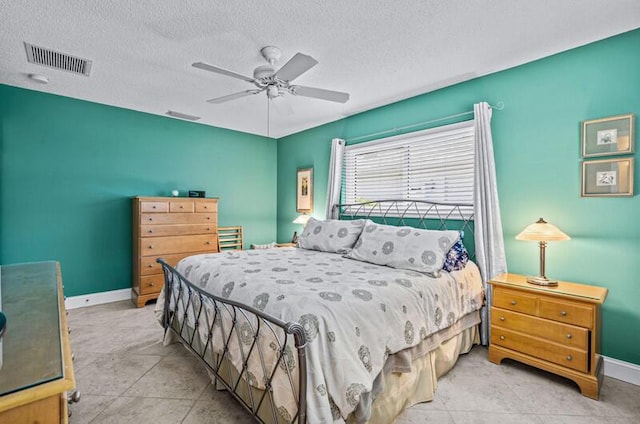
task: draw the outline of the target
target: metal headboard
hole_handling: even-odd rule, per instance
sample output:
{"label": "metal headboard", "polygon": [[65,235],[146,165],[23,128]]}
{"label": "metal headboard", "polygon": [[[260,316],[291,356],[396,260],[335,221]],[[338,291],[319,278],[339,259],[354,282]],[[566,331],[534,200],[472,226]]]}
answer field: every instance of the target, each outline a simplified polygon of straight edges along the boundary
{"label": "metal headboard", "polygon": [[475,259],[474,215],[473,204],[436,202],[421,200],[396,200],[390,199],[353,203],[335,204],[332,208],[332,218],[344,220],[363,219],[370,219],[378,223],[397,226],[406,226],[434,230],[459,230],[464,231],[464,243],[471,260]]}

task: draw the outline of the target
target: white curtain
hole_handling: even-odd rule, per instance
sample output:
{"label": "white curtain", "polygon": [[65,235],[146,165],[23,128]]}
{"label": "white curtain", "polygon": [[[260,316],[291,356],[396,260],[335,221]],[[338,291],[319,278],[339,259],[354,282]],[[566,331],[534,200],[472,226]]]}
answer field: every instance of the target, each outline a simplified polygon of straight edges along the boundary
{"label": "white curtain", "polygon": [[474,199],[474,214],[476,261],[480,269],[485,287],[486,304],[482,309],[481,341],[483,345],[488,345],[490,337],[489,330],[490,326],[489,311],[492,299],[492,292],[486,282],[496,275],[507,272],[506,260],[497,187],[492,137],[490,125],[492,113],[491,107],[485,102],[474,104],[475,130]]}
{"label": "white curtain", "polygon": [[333,216],[333,205],[340,202],[342,168],[345,145],[345,140],[337,138],[332,139],[330,162],[328,176],[326,211],[326,219],[337,219],[337,216]]}

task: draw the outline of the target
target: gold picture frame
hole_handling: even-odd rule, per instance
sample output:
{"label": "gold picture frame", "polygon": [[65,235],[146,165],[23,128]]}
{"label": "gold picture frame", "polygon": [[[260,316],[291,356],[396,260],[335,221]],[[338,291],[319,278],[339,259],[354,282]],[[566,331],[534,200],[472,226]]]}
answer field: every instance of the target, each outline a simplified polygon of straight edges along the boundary
{"label": "gold picture frame", "polygon": [[296,211],[299,213],[313,213],[313,168],[302,168],[297,170],[296,197]]}
{"label": "gold picture frame", "polygon": [[633,196],[634,168],[634,158],[617,158],[615,159],[608,159],[588,161],[582,161],[582,172],[581,197],[608,197]]}
{"label": "gold picture frame", "polygon": [[634,153],[634,128],[635,116],[632,112],[631,114],[621,115],[586,121],[582,122],[582,157],[586,158],[603,156],[622,155]]}

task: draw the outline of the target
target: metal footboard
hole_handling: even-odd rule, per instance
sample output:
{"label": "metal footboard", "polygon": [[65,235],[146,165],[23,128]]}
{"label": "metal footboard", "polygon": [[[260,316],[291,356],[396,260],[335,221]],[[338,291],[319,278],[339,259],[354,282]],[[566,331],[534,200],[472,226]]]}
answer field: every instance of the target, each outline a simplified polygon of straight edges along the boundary
{"label": "metal footboard", "polygon": [[[190,282],[161,258],[156,261],[162,265],[165,278],[163,316],[162,322],[166,336],[169,331],[179,338],[183,343],[233,396],[261,423],[277,424],[284,423],[306,424],[306,388],[307,384],[306,361],[306,340],[303,327],[295,322],[285,323],[258,310],[234,301],[209,294]],[[295,404],[296,413],[291,414],[282,405],[278,406],[274,400],[274,381],[277,373],[279,396],[285,391]],[[292,342],[297,352],[297,367],[291,363],[295,360],[291,346]],[[260,382],[252,370],[263,376]]]}

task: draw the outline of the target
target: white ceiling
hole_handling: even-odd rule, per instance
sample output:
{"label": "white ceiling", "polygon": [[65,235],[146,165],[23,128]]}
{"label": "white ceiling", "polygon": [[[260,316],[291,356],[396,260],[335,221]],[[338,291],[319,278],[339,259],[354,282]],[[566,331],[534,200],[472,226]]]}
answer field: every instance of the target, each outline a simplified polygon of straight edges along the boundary
{"label": "white ceiling", "polygon": [[[0,83],[161,115],[172,110],[201,117],[201,123],[267,136],[267,99],[265,93],[222,104],[206,104],[205,100],[254,87],[246,82],[193,68],[191,63],[201,61],[251,76],[254,68],[264,63],[258,50],[270,44],[282,49],[281,66],[298,51],[312,56],[320,63],[295,80],[296,84],[349,92],[352,98],[343,104],[289,95],[272,103],[269,136],[277,138],[382,105],[524,63],[640,27],[640,0],[315,0],[214,1],[210,0],[48,0],[34,1],[0,0]],[[24,42],[93,60],[91,75],[87,77],[27,63]],[[48,75],[50,83],[43,86],[26,78],[30,72]]]}

